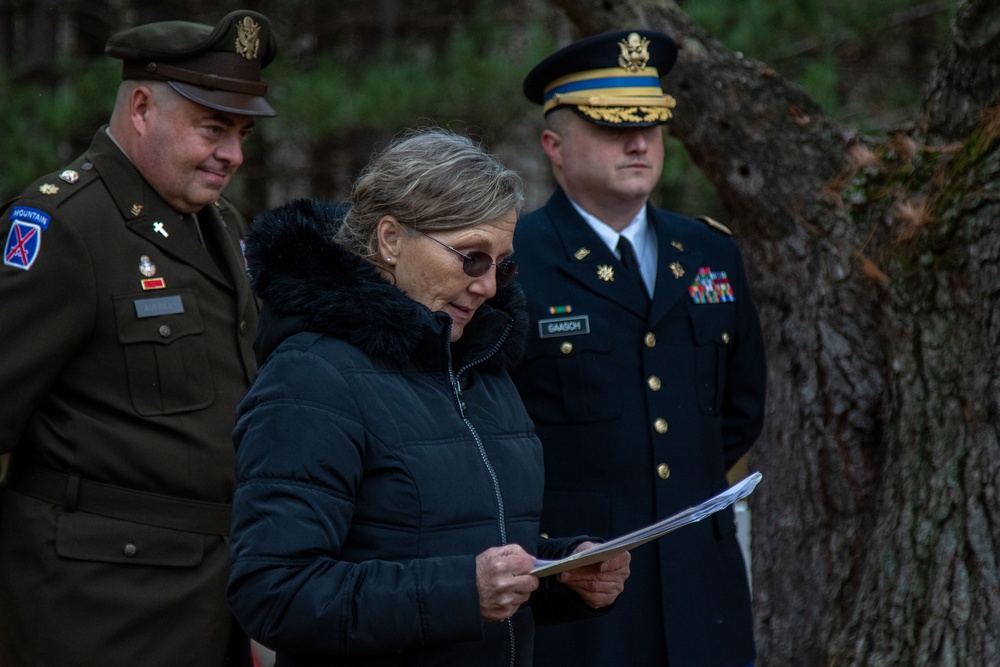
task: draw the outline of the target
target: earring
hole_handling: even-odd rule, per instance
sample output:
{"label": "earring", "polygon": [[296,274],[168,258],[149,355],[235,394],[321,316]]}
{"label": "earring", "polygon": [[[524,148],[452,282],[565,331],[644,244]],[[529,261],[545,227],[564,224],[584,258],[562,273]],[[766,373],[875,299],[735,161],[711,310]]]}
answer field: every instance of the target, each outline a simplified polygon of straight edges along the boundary
{"label": "earring", "polygon": [[395,260],[394,258],[386,256],[385,259],[386,263],[391,264],[393,264]]}

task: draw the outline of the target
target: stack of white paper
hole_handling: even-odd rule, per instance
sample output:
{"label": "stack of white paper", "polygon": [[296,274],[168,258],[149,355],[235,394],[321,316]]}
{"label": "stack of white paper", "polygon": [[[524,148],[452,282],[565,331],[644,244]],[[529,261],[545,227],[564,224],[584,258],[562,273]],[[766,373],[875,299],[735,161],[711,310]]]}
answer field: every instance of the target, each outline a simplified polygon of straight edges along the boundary
{"label": "stack of white paper", "polygon": [[579,567],[606,560],[620,553],[660,537],[685,525],[696,522],[750,495],[762,477],[761,473],[755,472],[728,489],[701,503],[651,525],[556,561],[535,559],[535,568],[531,573],[540,577],[554,574]]}

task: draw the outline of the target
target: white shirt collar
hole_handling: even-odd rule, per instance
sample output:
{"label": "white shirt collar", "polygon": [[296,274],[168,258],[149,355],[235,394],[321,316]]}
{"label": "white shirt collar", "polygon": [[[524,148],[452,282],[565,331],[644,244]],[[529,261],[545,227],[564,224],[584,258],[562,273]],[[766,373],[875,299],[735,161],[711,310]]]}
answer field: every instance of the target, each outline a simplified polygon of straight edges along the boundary
{"label": "white shirt collar", "polygon": [[657,266],[657,252],[655,231],[648,221],[646,213],[647,207],[643,206],[630,223],[619,233],[607,224],[586,211],[573,200],[569,199],[574,208],[614,254],[618,257],[617,247],[619,236],[625,236],[633,246],[647,290],[652,293],[651,285],[655,285]]}

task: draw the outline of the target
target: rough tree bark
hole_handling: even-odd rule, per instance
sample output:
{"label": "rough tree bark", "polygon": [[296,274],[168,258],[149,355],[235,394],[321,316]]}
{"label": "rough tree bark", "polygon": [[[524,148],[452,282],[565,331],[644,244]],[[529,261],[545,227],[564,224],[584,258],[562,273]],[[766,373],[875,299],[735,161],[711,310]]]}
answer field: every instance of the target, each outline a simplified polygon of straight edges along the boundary
{"label": "rough tree bark", "polygon": [[768,423],[749,464],[766,476],[753,498],[753,579],[760,666],[1000,665],[1000,593],[996,555],[1000,553],[1000,452],[1000,231],[993,222],[1000,214],[1000,105],[1000,7],[991,0],[960,1],[948,48],[929,86],[923,114],[907,127],[875,139],[828,118],[804,92],[766,66],[726,49],[668,0],[554,0],[583,34],[634,26],[661,29],[675,36],[681,49],[678,64],[663,83],[679,102],[671,128],[718,190],[746,256],[768,341],[769,393]]}

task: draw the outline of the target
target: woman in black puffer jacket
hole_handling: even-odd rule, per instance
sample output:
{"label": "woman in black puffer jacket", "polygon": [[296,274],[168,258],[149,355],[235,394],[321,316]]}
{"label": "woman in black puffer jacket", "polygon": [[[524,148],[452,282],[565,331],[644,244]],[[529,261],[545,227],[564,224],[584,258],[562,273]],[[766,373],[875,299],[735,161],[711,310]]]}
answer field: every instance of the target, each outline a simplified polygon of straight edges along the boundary
{"label": "woman in black puffer jacket", "polygon": [[248,272],[263,306],[256,347],[261,370],[239,408],[235,434],[239,484],[234,498],[229,599],[237,619],[251,636],[277,652],[277,665],[387,665],[510,666],[531,664],[534,619],[565,620],[606,612],[628,577],[628,555],[540,580],[531,573],[534,558],[558,558],[591,544],[584,538],[540,539],[538,530],[543,484],[541,447],[507,371],[521,353],[526,320],[521,292],[513,281],[512,236],[523,197],[521,179],[466,138],[441,130],[426,130],[400,138],[374,159],[356,184],[346,210],[322,202],[298,201],[265,213],[254,222],[247,243]]}

